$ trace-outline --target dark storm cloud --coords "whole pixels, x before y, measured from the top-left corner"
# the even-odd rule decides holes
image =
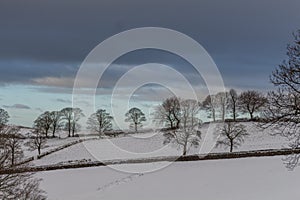
[[[35,79],[46,77],[75,77],[79,65],[73,64],[58,63],[50,62],[46,62],[38,61],[40,62],[26,60],[16,61],[0,60],[0,84],[13,83],[20,83],[35,84]]]
[[[180,31],[194,38],[206,48],[216,62],[227,84],[245,87],[251,84],[244,79],[237,81],[244,73],[246,77],[266,80],[259,83],[252,82],[255,87],[268,84],[267,77],[273,68],[279,64],[284,58],[286,43],[291,40],[291,32],[299,28],[300,17],[299,12],[300,0],[255,0],[251,1],[239,0],[191,0],[187,1],[177,0],[154,0],[150,1],[132,0],[49,0],[45,1],[35,0],[20,1],[16,0],[1,0],[0,5],[0,71],[0,83],[10,83],[14,82],[44,84],[40,80],[36,83],[33,79],[48,77],[74,77],[79,65],[90,51],[100,42],[112,35],[131,28],[150,26],[166,27]],[[119,64],[130,64],[146,60],[150,54],[145,53],[138,56],[137,61],[129,58],[122,60]],[[118,77],[121,72],[115,71],[110,71],[111,77]],[[176,66],[173,58],[169,57],[164,61]],[[106,85],[110,85],[110,78]]]

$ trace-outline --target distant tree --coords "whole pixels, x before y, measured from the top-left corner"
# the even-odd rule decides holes
[[[46,147],[46,141],[47,141],[43,130],[37,128],[36,127],[30,135],[30,137],[31,139],[25,144],[30,147],[28,148],[31,150],[37,150],[39,155],[41,154],[41,150]]]
[[[83,117],[85,116],[80,108],[74,108],[68,107],[61,110],[62,119],[65,120],[65,128],[67,129],[68,133],[68,137],[71,137],[71,133],[73,138],[74,137],[76,132],[80,129],[80,124],[79,126],[78,122],[82,116]]]
[[[73,117],[73,108],[69,107],[62,109],[60,112],[62,116],[62,119],[66,121],[65,124],[66,127],[65,128],[67,129],[68,133],[68,137],[71,137],[72,126],[71,128]]]
[[[48,111],[45,112],[38,117],[34,122],[34,123],[33,127],[40,130],[48,139],[48,134],[53,123],[53,121],[51,117],[51,113]]]
[[[232,149],[239,146],[244,142],[244,138],[249,135],[246,130],[244,125],[233,122],[226,122],[220,130],[220,137],[218,141],[217,142],[217,146],[222,146],[229,147],[231,152],[234,150]]]
[[[4,143],[1,145],[5,145],[7,149],[8,149],[10,162],[11,166],[13,166],[19,161],[23,158],[22,141],[21,142],[22,135],[19,133],[20,129],[19,127],[13,126],[9,126],[2,129],[0,138],[4,139]]]
[[[60,112],[61,111],[53,111],[50,113],[50,117],[52,122],[50,129],[51,131],[52,129],[52,137],[55,137],[55,133],[58,131],[61,126],[61,122],[62,116]]]
[[[113,117],[103,109],[99,109],[88,118],[87,123],[87,128],[94,132],[98,133],[99,135],[100,138],[106,130],[107,131],[108,131],[112,129],[112,123]]]
[[[208,95],[202,103],[202,107],[209,112],[210,112],[209,118],[210,117],[211,117],[215,123],[216,119],[216,109],[217,109],[215,97],[214,95]]]
[[[142,127],[142,123],[146,121],[146,118],[143,112],[138,108],[134,107],[135,108],[131,108],[125,115],[126,119],[125,118],[125,122],[130,122],[130,128],[134,128],[135,132],[137,132],[139,127]]]
[[[172,143],[179,147],[183,149],[183,155],[186,155],[190,147],[199,145],[201,138],[201,133],[199,129],[201,125],[201,121],[197,116],[200,110],[199,104],[197,101],[193,100],[183,100],[180,104],[181,111],[180,118],[181,124],[180,122],[180,127],[177,129],[166,130],[164,134],[165,140],[164,139],[164,144]]]
[[[228,108],[232,110],[231,111],[233,117],[233,121],[236,121],[237,116],[238,104],[238,96],[237,92],[233,89],[230,89],[228,97],[229,97],[229,103]]]
[[[80,108],[74,108],[73,111],[73,118],[71,124],[72,137],[74,137],[76,132],[78,132],[81,128],[80,124],[78,123],[80,119],[80,118],[85,116]]]
[[[229,93],[227,92],[220,92],[215,95],[216,102],[217,108],[218,106],[220,113],[222,122],[223,121],[225,121],[226,113],[226,109],[229,105]]]
[[[156,107],[154,113],[153,112],[154,117],[154,121],[161,125],[167,126],[168,128],[173,129],[179,128],[180,122],[180,99],[174,96],[174,97],[167,98],[162,104]]]
[[[266,97],[260,93],[256,91],[244,91],[246,92],[242,92],[239,97],[239,107],[242,112],[246,113],[248,112],[252,121],[253,117],[254,119],[254,113],[260,111],[266,105],[268,101]]]
[[[7,124],[10,117],[7,111],[1,108],[0,109],[0,129]]]

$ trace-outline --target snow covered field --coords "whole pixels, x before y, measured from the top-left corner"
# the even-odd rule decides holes
[[[102,139],[100,140],[93,140],[80,143],[37,160],[32,162],[36,165],[56,164],[62,162],[80,160],[84,159],[93,161],[98,160],[124,159],[131,158],[142,158],[160,156],[166,156],[181,155],[182,151],[173,145],[163,146],[164,136],[160,133],[156,134],[150,133],[144,133],[139,135],[139,139],[135,137],[138,135],[131,135],[124,137],[107,140]],[[250,136],[246,138],[244,143],[234,151],[236,151],[270,149],[276,149],[288,147],[288,141],[284,138],[278,135],[274,136],[270,134],[273,130],[269,129],[263,130],[259,128],[252,122],[244,123]],[[228,149],[221,147],[214,147],[211,152],[221,152],[228,151]],[[196,149],[194,148],[190,149],[189,154],[196,154],[200,152],[201,144],[200,147]],[[214,140],[212,143],[212,147],[213,147],[218,136],[213,136]],[[203,127],[203,133],[205,133],[207,129],[207,125]]]
[[[175,163],[161,170],[155,172],[144,174],[129,174],[116,171],[107,167],[103,167],[41,172],[37,173],[36,176],[43,179],[41,186],[48,194],[50,200],[94,200],[98,199],[113,200],[119,199],[126,200],[138,199],[173,200],[183,200],[181,199],[197,200],[201,199],[208,200],[269,200],[298,199],[300,195],[300,191],[298,187],[300,183],[300,169],[297,168],[293,171],[288,171],[282,163],[282,157],[267,157],[265,158],[251,158],[231,160],[200,161],[194,162],[185,162]],[[158,165],[162,163],[152,163],[147,165]]]
[[[46,147],[42,149],[42,152],[50,151],[51,150],[64,145],[75,141],[79,140],[79,138],[61,138],[63,139],[56,138],[52,138],[47,140]],[[23,148],[25,157],[37,156],[37,150],[29,150],[29,147],[24,145],[23,144]],[[27,141],[29,140],[25,140],[24,143]]]

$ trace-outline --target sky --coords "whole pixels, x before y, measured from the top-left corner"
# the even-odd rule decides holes
[[[269,79],[269,75],[286,57],[286,45],[293,41],[292,33],[300,28],[299,0],[254,0],[250,1],[242,0],[150,0],[28,0],[24,1],[14,0],[0,0],[0,106],[8,111],[11,117],[10,123],[28,126],[32,126],[32,122],[38,115],[47,110],[59,110],[72,104],[72,89],[75,77],[81,64],[89,53],[100,43],[111,36],[130,29],[144,27],[162,27],[178,31],[187,35],[195,40],[203,46],[215,62],[223,78],[226,88],[234,88],[239,91],[253,89],[265,92],[272,88]],[[110,108],[109,96],[115,84],[122,75],[135,66],[147,63],[160,63],[171,67],[179,71],[198,89],[201,98],[208,94],[202,77],[196,73],[187,61],[172,53],[150,49],[131,52],[118,58],[105,72],[104,78],[99,85],[99,93],[96,98],[95,108]],[[151,84],[136,90],[129,105],[141,107],[145,113],[151,113],[151,106],[157,104],[172,93],[165,88]],[[165,76],[171,84],[176,85],[173,77]],[[118,115],[123,116],[126,110],[119,107]],[[89,102],[85,102],[87,108],[91,106]]]

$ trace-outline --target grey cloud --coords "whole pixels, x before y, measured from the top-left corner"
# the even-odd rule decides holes
[[[4,108],[21,109],[32,109],[28,106],[23,104],[15,104],[13,105],[3,105]]]
[[[68,104],[72,103],[72,101],[64,99],[58,98],[54,100],[58,101],[56,102],[64,103],[68,103]]]

